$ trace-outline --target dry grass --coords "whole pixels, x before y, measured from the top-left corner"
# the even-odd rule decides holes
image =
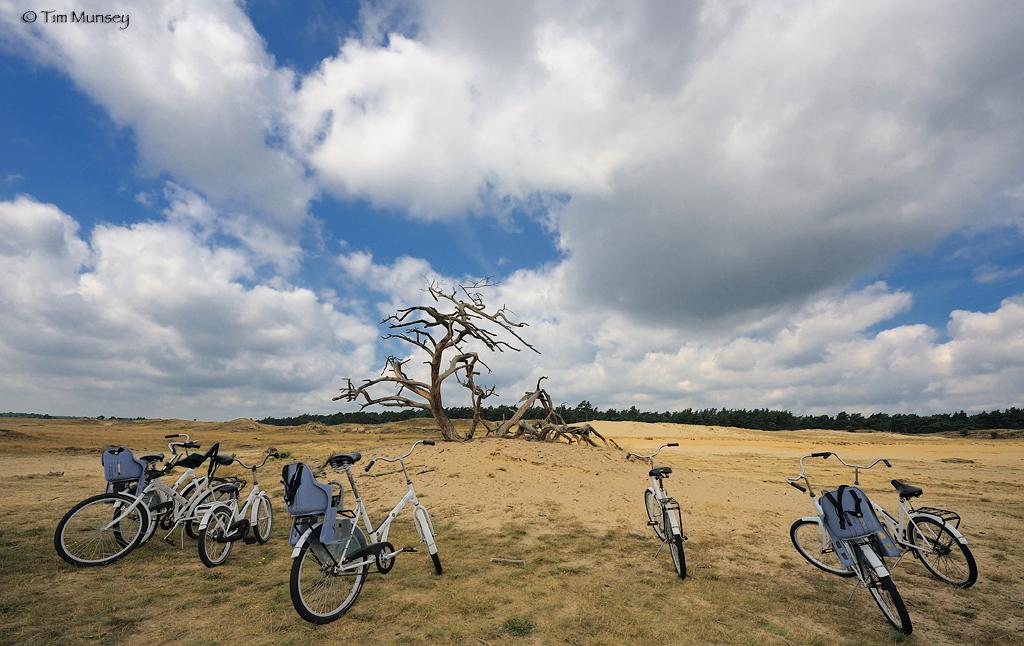
[[[288,431],[243,420],[219,424],[176,421],[118,422],[0,419],[0,514],[0,617],[2,642],[78,642],[307,643],[315,639],[369,643],[611,644],[634,643],[890,644],[896,639],[865,592],[850,595],[850,583],[812,569],[794,552],[787,537],[791,521],[809,510],[807,499],[783,483],[801,453],[832,448],[852,460],[884,455],[895,462],[891,473],[870,472],[863,480],[864,488],[886,506],[896,506],[888,478],[899,477],[925,487],[924,503],[960,510],[982,574],[973,590],[953,590],[931,579],[918,563],[905,559],[894,573],[916,626],[908,644],[1003,644],[1024,641],[1024,561],[1019,536],[1024,527],[1024,440],[809,432],[774,433],[663,424],[598,423],[599,430],[632,449],[677,439],[682,445],[658,461],[677,468],[668,486],[685,509],[691,579],[674,579],[669,559],[645,525],[642,497],[646,469],[609,450],[493,440],[421,448],[410,462],[419,494],[433,515],[446,575],[435,578],[425,553],[403,555],[391,575],[371,575],[356,606],[342,620],[320,628],[306,624],[292,611],[287,590],[289,555],[277,464],[265,472],[276,508],[274,537],[267,546],[237,545],[227,564],[213,571],[203,567],[187,538],[184,549],[154,541],[110,567],[79,570],[65,565],[52,550],[52,529],[72,503],[102,488],[98,451],[113,442],[142,450],[161,450],[162,434],[185,431],[205,444],[220,440],[225,450],[253,458],[267,445],[290,451],[295,459],[315,460],[334,450],[392,453],[430,432],[422,420],[382,427],[309,425]],[[401,478],[359,478],[374,519],[402,495]],[[406,545],[416,536],[407,518],[398,520],[391,540]],[[845,475],[832,467],[813,471],[821,483],[838,484]],[[526,559],[526,568],[490,563],[491,557]]]

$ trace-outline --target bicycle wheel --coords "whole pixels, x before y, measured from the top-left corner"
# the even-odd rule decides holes
[[[651,489],[645,489],[645,505],[650,525],[658,538],[662,541],[666,540],[663,515],[661,502],[657,498]]]
[[[676,535],[671,538],[669,545],[670,547],[670,552],[674,567],[680,579],[685,579],[687,575],[687,571],[684,546],[682,536]]]
[[[148,510],[141,504],[132,506],[135,500],[129,496],[116,493],[106,493],[93,496],[78,503],[67,512],[58,524],[54,537],[54,547],[60,557],[70,564],[82,567],[106,565],[115,562],[137,547],[147,532],[150,524]]]
[[[443,570],[442,566],[438,553],[430,554],[435,571],[436,575],[443,575]]]
[[[255,522],[252,527],[252,530],[255,538],[259,543],[263,544],[267,543],[270,538],[273,521],[273,514],[270,500],[267,496],[260,495],[255,502]]]
[[[906,635],[912,634],[912,624],[905,605],[890,576],[879,576],[868,560],[858,551],[858,566],[863,575],[862,580],[879,608],[887,620],[894,628]],[[859,545],[857,550],[871,550],[872,548],[866,545]]]
[[[976,582],[978,572],[976,562],[968,546],[959,542],[947,525],[932,518],[912,516],[910,525],[917,530],[908,532],[910,542],[922,549],[914,549],[913,553],[933,576],[942,581],[958,587],[969,588]]]
[[[346,613],[357,599],[368,572],[368,565],[339,573],[335,572],[335,566],[344,560],[344,545],[324,545],[319,542],[319,525],[315,525],[309,538],[292,564],[289,589],[293,606],[302,618],[312,623],[321,624],[332,622]],[[353,536],[346,552],[351,553],[366,546],[366,540],[359,527],[353,527]]]
[[[230,534],[233,517],[232,511],[226,507],[218,507],[212,513],[206,527],[199,530],[197,541],[199,556],[204,565],[210,568],[218,566],[226,560],[232,549],[233,542],[223,540],[224,535]]]
[[[798,553],[814,566],[826,572],[843,577],[854,577],[855,573],[843,566],[830,545],[823,550],[820,525],[818,521],[799,519],[792,524],[790,531],[791,540]]]
[[[203,505],[208,505],[215,502],[229,502],[238,498],[239,492],[233,485],[227,484],[216,485],[211,489],[198,494],[197,503],[191,508],[196,509]],[[195,540],[198,540],[199,523],[201,519],[192,519],[185,522],[185,530],[189,537]]]

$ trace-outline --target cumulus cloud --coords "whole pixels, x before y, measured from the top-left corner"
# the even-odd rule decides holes
[[[233,217],[239,230],[263,226],[261,251],[269,251],[268,260],[284,262],[282,247],[297,246],[282,235],[294,236],[306,217],[307,205],[315,191],[301,164],[275,142],[282,138],[281,125],[292,92],[293,74],[277,66],[239,4],[229,1],[195,3],[173,0],[141,6],[131,13],[130,28],[99,35],[96,29],[22,24],[19,18],[24,8],[12,2],[0,2],[0,29],[4,40],[33,59],[58,68],[107,111],[115,123],[134,132],[143,171],[156,175],[166,172],[216,202],[225,216]],[[90,0],[76,4],[75,10],[108,13],[111,6]]]
[[[770,5],[591,3],[576,5],[429,2],[404,4],[403,17],[416,25],[382,40],[351,40],[302,82],[292,117],[293,143],[329,189],[430,218],[454,217],[542,194],[568,195],[567,205],[551,212],[574,292],[640,319],[747,322],[882,268],[899,250],[925,247],[962,226],[984,226],[1024,212],[1019,202],[1007,201],[1021,183],[1024,85],[1017,63],[1024,55],[1020,32],[1024,9],[984,13],[964,4],[794,3],[783,12]],[[387,24],[375,14],[372,25]]]
[[[0,363],[6,366],[0,379],[0,390],[15,408],[93,414],[176,414],[223,415],[324,409],[341,374],[370,370],[373,363],[375,328],[354,315],[339,310],[308,289],[282,284],[253,283],[252,260],[243,248],[222,247],[206,239],[197,223],[209,219],[209,205],[194,201],[173,204],[167,221],[96,227],[87,241],[80,238],[76,221],[56,207],[24,196],[0,204],[0,330]]]
[[[600,306],[569,306],[562,266],[543,271],[519,270],[486,294],[488,303],[507,306],[530,325],[524,336],[544,354],[514,353],[487,355],[494,372],[479,379],[497,385],[503,401],[512,401],[546,374],[550,391],[560,401],[573,403],[586,399],[599,406],[628,407],[632,405],[661,410],[711,406],[787,408],[803,412],[888,411],[983,410],[1013,405],[1024,396],[1024,296],[1007,299],[993,312],[952,311],[946,333],[924,324],[885,326],[886,322],[909,309],[913,295],[878,282],[857,290],[827,292],[798,308],[759,319],[739,329],[707,330],[640,322]],[[384,294],[383,303],[422,303],[409,289],[410,267],[431,274],[425,261],[407,258],[392,264],[376,264],[366,255],[341,261],[346,276]],[[452,285],[459,277],[436,277]],[[397,343],[395,350],[409,350]]]
[[[255,285],[254,265],[270,262],[285,273],[299,264],[299,233],[309,202],[320,189],[427,220],[540,208],[564,258],[549,266],[513,272],[493,296],[531,322],[530,336],[546,354],[496,357],[494,364],[503,394],[513,396],[547,373],[557,397],[619,406],[766,405],[806,410],[976,408],[1019,403],[1022,392],[1018,297],[989,312],[953,311],[945,333],[926,325],[885,326],[909,307],[913,295],[879,283],[851,290],[850,283],[885,266],[900,251],[928,246],[953,231],[999,225],[1024,229],[1024,139],[1023,5],[982,12],[964,3],[790,3],[784,9],[762,3],[388,3],[363,7],[364,31],[302,79],[276,64],[239,5],[225,1],[195,5],[175,0],[147,6],[117,38],[96,38],[88,31],[22,25],[14,4],[1,0],[0,38],[62,71],[136,137],[143,168],[168,174],[166,221],[99,227],[83,240],[72,217],[26,196],[1,205],[2,358],[20,369],[0,376],[6,391],[53,411],[41,394],[63,382],[103,403],[119,388],[145,389],[164,411],[186,402],[205,410],[287,399],[295,409],[338,374],[364,374],[373,358],[373,329],[332,301],[281,279]],[[368,251],[339,256],[338,274],[379,294],[378,313],[419,299],[433,268],[410,254],[380,265]],[[1016,276],[1017,269],[981,266],[974,279],[989,283]]]

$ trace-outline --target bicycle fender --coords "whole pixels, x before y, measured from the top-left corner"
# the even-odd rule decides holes
[[[957,528],[949,524],[942,518],[936,515],[924,512],[915,512],[910,517],[911,521],[917,518],[927,518],[936,522],[946,527],[953,535],[960,544],[967,545],[968,541]]]
[[[426,543],[429,554],[435,554],[437,550],[428,513],[426,509],[420,505],[414,508],[413,514],[416,528],[422,542]]]
[[[212,516],[213,512],[219,508],[227,508],[230,512],[230,507],[227,503],[213,503],[206,511],[202,517],[198,529],[201,530],[206,528]]]
[[[257,515],[258,505],[257,503],[259,499],[264,499],[269,507],[271,502],[268,495],[264,492],[261,492],[253,502],[250,512],[250,520],[251,526],[255,527],[257,523]]]
[[[891,575],[884,563],[876,553],[874,549],[866,545],[859,545],[858,547],[868,562],[869,567],[873,569],[879,577],[886,577]]]
[[[303,547],[314,530],[319,532],[322,523],[317,523],[311,527],[307,528],[299,538],[294,547],[291,554],[291,558],[297,558],[300,554]]]

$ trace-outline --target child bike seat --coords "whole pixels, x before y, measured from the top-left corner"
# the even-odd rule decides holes
[[[145,486],[146,474],[146,462],[135,458],[130,449],[121,446],[105,449],[101,456],[101,462],[104,468],[104,474],[108,483],[107,492],[115,489],[114,484],[137,482],[136,492],[141,492]]]
[[[286,509],[294,519],[289,543],[294,546],[305,529],[312,524],[310,517],[324,516],[320,532],[320,541],[324,544],[337,544],[342,540],[337,534],[336,524],[338,511],[342,504],[343,494],[334,495],[330,485],[321,483],[316,480],[309,466],[304,463],[289,463],[282,468],[282,480]]]
[[[821,507],[824,517],[825,528],[830,537],[835,553],[844,566],[851,567],[854,562],[854,557],[845,542],[861,538],[870,537],[875,543],[880,555],[894,558],[900,556],[900,552],[877,516],[872,503],[864,492],[855,486],[841,485],[837,490],[824,492],[821,497]]]

